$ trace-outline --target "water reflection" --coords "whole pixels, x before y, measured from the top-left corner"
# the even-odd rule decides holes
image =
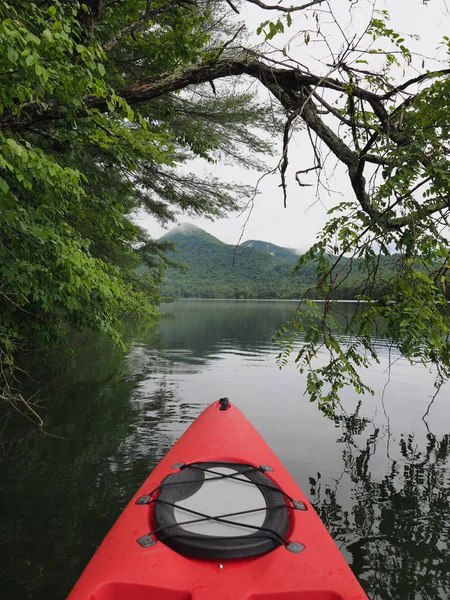
[[[193,301],[165,306],[166,317],[157,329],[145,330],[132,322],[125,332],[130,349],[124,357],[100,336],[80,336],[76,341],[76,353],[71,357],[53,356],[33,367],[40,405],[47,418],[47,435],[33,429],[14,414],[0,421],[0,571],[0,598],[44,600],[63,598],[135,489],[193,419],[213,399],[227,394],[240,406],[278,454],[312,501],[372,600],[420,600],[450,597],[450,553],[448,545],[450,517],[449,440],[446,403],[438,400],[430,415],[431,436],[420,419],[428,403],[433,377],[427,371],[396,360],[386,390],[388,355],[366,375],[377,396],[362,401],[350,390],[344,398],[345,412],[332,421],[324,419],[303,395],[303,381],[292,364],[280,373],[275,362],[277,347],[271,341],[272,333],[292,316],[296,303],[276,302]],[[351,317],[351,305],[342,305],[342,313]]]
[[[380,459],[380,455],[388,447],[380,438],[380,431],[368,419],[359,416],[359,408],[351,415],[335,419],[341,434],[337,441],[341,446],[343,472],[332,484],[325,484],[320,477],[310,478],[310,493],[319,514],[340,547],[347,553],[354,572],[359,577],[371,600],[424,600],[450,597],[450,553],[449,545],[450,523],[450,482],[449,473],[450,435],[444,435],[440,440],[429,434],[426,446],[416,443],[414,434],[403,434],[396,444],[398,457],[395,461],[385,453],[385,471],[383,477],[374,477],[371,471],[372,462]],[[351,498],[340,499],[340,481],[344,476],[350,478],[352,485]]]

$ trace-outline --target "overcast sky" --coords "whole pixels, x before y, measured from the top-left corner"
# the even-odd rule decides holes
[[[337,169],[332,179],[326,182],[331,191],[321,188],[319,200],[316,194],[316,181],[313,173],[307,176],[304,183],[311,183],[312,187],[298,187],[294,179],[295,171],[312,166],[311,153],[304,133],[298,132],[292,140],[289,156],[291,168],[288,174],[288,206],[283,209],[283,196],[280,187],[279,174],[265,177],[259,186],[259,192],[250,215],[247,211],[240,215],[236,213],[213,222],[206,219],[195,219],[180,215],[178,222],[192,222],[226,243],[237,244],[243,231],[242,240],[259,239],[305,251],[314,241],[317,233],[326,222],[326,210],[336,203],[345,199],[351,192],[344,172],[341,168]],[[447,12],[445,0],[431,0],[425,6],[421,0],[394,0],[390,1],[376,1],[377,8],[389,10],[392,28],[402,34],[414,33],[420,36],[420,41],[407,39],[405,45],[430,57],[426,62],[426,68],[433,69],[437,66],[431,59],[439,54],[440,58],[445,59],[445,49],[437,49],[443,35],[450,35],[450,17]],[[369,4],[366,0],[355,1],[351,21],[348,0],[334,0],[332,8],[340,13],[349,35],[360,24],[366,22],[370,15]],[[255,186],[261,173],[220,166],[214,169],[214,175],[227,180]],[[261,21],[274,17],[275,11],[266,12],[248,4],[241,14],[249,29],[255,30]],[[291,53],[298,59],[317,69],[305,55],[313,50],[319,59],[320,48],[313,45],[296,49],[294,40],[291,45]],[[153,237],[158,238],[166,232],[152,217],[140,217],[138,223],[145,227]],[[272,43],[281,45],[295,33],[296,22],[304,27],[304,16],[299,14],[284,38],[277,36]],[[338,47],[343,39],[330,31],[329,43]],[[206,166],[202,167],[200,161],[195,161],[195,173],[206,172]],[[280,158],[269,159],[269,165],[275,168]],[[421,60],[414,60],[412,65],[421,68]],[[333,164],[332,160],[329,164],[329,173]],[[283,2],[287,7],[291,2]],[[173,223],[167,229],[177,225]]]

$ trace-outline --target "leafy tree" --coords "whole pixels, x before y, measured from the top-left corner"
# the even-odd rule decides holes
[[[136,89],[136,82],[159,76],[161,72],[179,69],[208,57],[228,30],[227,18],[218,3],[174,1],[155,7],[146,1],[117,3],[32,1],[0,2],[0,79],[0,193],[0,383],[3,397],[36,417],[33,407],[15,390],[15,356],[17,351],[63,343],[67,329],[88,327],[103,330],[120,343],[119,317],[130,311],[151,319],[157,318],[158,288],[167,259],[162,253],[171,245],[155,243],[132,219],[141,208],[163,221],[173,218],[177,210],[214,217],[236,208],[250,190],[191,175],[177,168],[196,155],[212,162],[221,157],[255,167],[258,153],[270,153],[270,145],[255,133],[254,126],[274,128],[268,111],[253,102],[251,94],[234,89],[217,92],[213,99],[195,93],[165,94],[131,108],[125,94],[114,89]],[[243,146],[253,148],[253,158],[244,157]]]
[[[299,168],[295,177],[302,187],[313,170],[322,179],[327,171],[326,155],[332,154],[348,177],[353,195],[330,210],[330,220],[317,241],[300,262],[315,261],[316,283],[312,294],[324,300],[318,321],[301,304],[293,327],[307,330],[306,342],[297,358],[300,369],[309,368],[308,391],[326,412],[333,412],[341,385],[349,383],[364,391],[357,369],[377,358],[374,342],[380,322],[407,358],[437,365],[437,387],[450,375],[450,354],[447,294],[449,260],[447,232],[449,175],[450,82],[447,56],[431,69],[408,48],[408,42],[389,26],[389,14],[364,0],[351,3],[350,10],[367,8],[367,24],[349,38],[329,2],[314,0],[298,6],[267,5],[260,0],[246,0],[264,10],[276,11],[274,20],[263,22],[258,31],[272,46],[250,49],[241,25],[226,18],[226,10],[240,12],[234,2],[171,0],[165,3],[91,0],[85,5],[63,2],[18,2],[1,6],[2,83],[0,124],[2,151],[2,263],[3,365],[10,364],[12,345],[23,336],[52,341],[60,323],[98,326],[113,334],[115,309],[152,311],[141,299],[142,289],[125,259],[159,251],[128,218],[133,211],[143,206],[162,219],[170,218],[176,208],[214,216],[237,205],[231,191],[171,170],[189,156],[243,158],[242,144],[264,152],[272,145],[254,137],[252,125],[271,126],[266,112],[242,95],[214,95],[217,80],[247,77],[260,81],[285,112],[284,140],[280,165],[281,187],[286,201],[290,137],[296,122],[304,123],[313,149],[314,163]],[[366,262],[367,282],[361,301],[371,298],[380,255],[399,254],[393,284],[372,304],[362,304],[348,327],[354,331],[353,342],[344,346],[334,332],[331,305],[332,292],[355,257]],[[330,55],[314,68],[307,63],[308,51],[324,40]],[[311,365],[318,349],[324,345],[330,353],[329,365],[316,371]],[[294,26],[291,42],[276,49],[277,35]],[[156,263],[148,284],[156,300],[159,272]],[[329,33],[340,37],[338,51],[329,45]],[[448,55],[449,39],[443,39],[443,52]],[[301,47],[300,59],[293,52],[294,44]]]

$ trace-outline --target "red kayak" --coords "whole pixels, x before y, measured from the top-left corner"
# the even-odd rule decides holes
[[[156,467],[129,503],[100,546],[69,595],[68,600],[366,600],[366,595],[311,505],[280,461],[243,414],[225,398],[208,407],[195,421]]]

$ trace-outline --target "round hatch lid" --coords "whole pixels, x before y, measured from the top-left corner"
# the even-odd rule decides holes
[[[159,540],[180,554],[196,557],[218,559],[250,557],[269,552],[284,542],[289,523],[289,514],[284,495],[271,479],[267,477],[261,469],[247,464],[228,462],[200,462],[183,466],[180,471],[171,474],[162,481],[159,494],[154,506],[155,533]]]

